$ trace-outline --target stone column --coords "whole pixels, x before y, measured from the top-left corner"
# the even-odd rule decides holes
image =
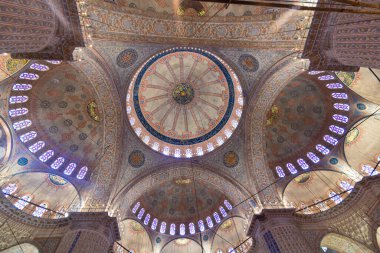
[[[76,46],[84,46],[78,13],[75,0],[0,0],[0,53],[10,53],[15,58],[45,59],[68,60],[72,60],[72,53]]]
[[[112,248],[115,241],[120,240],[120,236],[116,218],[112,217],[109,217],[107,213],[101,213],[98,212],[94,213],[70,213],[69,218],[70,221],[69,230],[63,237],[55,253],[103,253],[107,252]]]
[[[266,209],[259,215],[254,216],[248,233],[252,236],[252,238],[261,244],[261,249],[267,253],[307,253],[318,252],[310,246],[295,222],[293,214],[295,209]]]

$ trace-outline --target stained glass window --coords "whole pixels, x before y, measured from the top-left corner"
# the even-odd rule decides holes
[[[11,117],[15,117],[27,114],[28,113],[28,109],[26,108],[16,108],[18,109],[13,109],[9,111],[10,118]]]
[[[83,179],[87,173],[88,169],[89,168],[85,166],[81,168],[77,176],[77,179]]]
[[[221,205],[219,208],[219,209],[223,217],[226,217],[227,216],[227,212],[225,210]]]
[[[136,213],[138,209],[140,206],[140,202],[137,202],[134,206],[132,210],[132,213]]]
[[[49,69],[49,67],[45,65],[36,63],[34,63],[29,67],[32,69],[40,71],[48,71]]]
[[[49,160],[54,154],[54,151],[53,150],[49,150],[47,151],[40,156],[39,159],[40,161],[45,162]]]
[[[173,222],[170,226],[170,235],[175,235],[176,227],[176,226]]]
[[[334,76],[330,75],[325,75],[323,76],[319,76],[318,79],[323,81],[327,80],[331,80],[335,79]]]
[[[35,153],[40,150],[45,146],[45,142],[43,141],[39,141],[37,142],[31,146],[30,145],[29,150],[33,153]]]
[[[189,223],[189,228],[190,234],[195,234],[195,227],[194,223]]]
[[[316,206],[322,211],[326,211],[328,208],[325,203],[326,202],[320,202],[322,201],[321,199],[317,199],[316,201],[315,199]]]
[[[301,158],[297,160],[297,162],[299,165],[303,170],[307,170],[309,167],[309,165],[304,161],[305,160]]]
[[[340,83],[330,83],[325,86],[329,89],[339,89],[343,88],[343,85]]]
[[[28,96],[12,96],[9,98],[9,102],[10,104],[23,103],[27,102],[29,98]]]
[[[145,216],[144,221],[144,225],[148,225],[150,220],[150,214],[149,213]]]
[[[61,167],[65,160],[63,157],[59,157],[51,164],[51,168],[56,169],[56,170],[60,168]]]
[[[186,152],[186,157],[189,158],[193,157],[192,156],[192,150],[190,149],[186,149],[185,154]]]
[[[207,145],[207,149],[210,153],[213,149],[214,151],[214,148],[213,143],[208,143]]]
[[[232,205],[228,202],[230,201],[224,200],[224,204],[227,208],[228,210],[232,210]]]
[[[180,224],[180,235],[185,235],[185,225],[184,224]]]
[[[25,128],[31,126],[32,122],[29,120],[23,120],[21,121],[20,121],[13,123],[13,128],[17,131]]]
[[[34,216],[38,217],[42,217],[45,212],[48,211],[45,209],[49,206],[45,203],[42,203],[39,207],[38,206],[32,214]]]
[[[169,155],[170,153],[170,148],[166,146],[165,146],[163,150],[163,154],[165,155]]]
[[[276,171],[278,176],[282,178],[283,177],[285,177],[285,174],[283,170],[280,166],[276,166]]]
[[[20,209],[21,211],[26,205],[30,204],[27,202],[30,202],[32,198],[30,195],[26,195],[22,197],[20,198],[22,199],[20,199],[14,204],[16,208]]]
[[[217,142],[219,146],[223,145],[224,141],[221,137],[218,137],[217,140]]]
[[[77,165],[74,163],[70,163],[66,168],[64,171],[64,174],[69,175],[73,174],[72,173],[75,169]]]
[[[216,212],[214,212],[213,214],[214,220],[217,222],[215,223],[220,223],[221,221],[219,214]]]
[[[317,144],[316,147],[317,150],[324,155],[325,155],[329,154],[330,150],[324,146],[320,144]]]
[[[338,195],[333,191],[332,190],[329,194],[329,197],[337,204],[338,204],[342,202],[342,199],[340,195]]]
[[[374,170],[374,168],[372,166],[368,165],[362,165],[362,171],[366,173],[369,177],[370,175],[372,176],[380,174],[377,172],[379,171]]]
[[[36,74],[30,73],[23,73],[19,76],[20,78],[21,79],[32,80],[36,80],[40,77]]]
[[[174,157],[175,156],[177,158],[179,158],[181,156],[181,152],[180,149],[175,149]]]
[[[145,212],[145,209],[143,208],[141,208],[137,216],[138,219],[141,219],[143,216]]]
[[[201,148],[203,147],[197,147],[197,154],[198,156],[202,156],[204,153],[203,149]]]
[[[202,232],[206,229],[205,228],[203,220],[199,220],[198,223],[199,230]]]
[[[32,89],[32,85],[30,84],[21,84],[15,83],[17,84],[14,84],[12,89],[15,91],[26,91]]]
[[[297,169],[295,167],[292,163],[287,163],[286,165],[288,169],[291,174],[296,174],[297,173]]]
[[[348,99],[348,95],[345,93],[333,93],[331,94],[333,98],[338,99]]]
[[[311,75],[315,75],[325,72],[323,71],[309,71],[308,74]]]
[[[207,216],[209,217],[206,217],[206,221],[209,228],[212,228],[214,225],[212,221],[211,217]]]
[[[2,190],[3,193],[6,194],[13,194],[17,189],[17,185],[13,183],[11,184],[10,184],[3,189]]]
[[[307,156],[313,163],[317,163],[321,160],[317,157],[319,156],[317,156],[313,153],[312,152],[308,152],[307,155]]]
[[[338,103],[334,103],[334,108],[338,110],[348,111],[350,110],[350,106],[347,104]]]
[[[225,136],[228,138],[230,138],[232,134],[232,131],[228,129],[226,129],[225,132]]]
[[[156,218],[154,218],[152,224],[151,223],[151,228],[152,230],[156,230],[158,222],[158,219]]]
[[[20,140],[24,143],[25,143],[37,137],[37,133],[35,131],[31,131],[29,132],[28,132],[20,136]]]
[[[160,233],[164,234],[166,231],[166,222],[162,221],[164,222],[161,222],[160,229]]]
[[[160,146],[158,142],[154,142],[153,147],[152,145],[152,149],[156,150],[157,152],[159,148],[159,146]]]
[[[231,123],[233,127],[234,128],[236,129],[238,125],[238,121],[234,120],[233,119]]]
[[[48,60],[46,61],[52,64],[56,64],[55,65],[61,64],[62,61],[58,60]]]
[[[339,185],[340,185],[340,186],[344,191],[348,191],[350,193],[352,190],[353,186],[349,183],[346,181],[341,181]]]
[[[334,125],[330,125],[329,128],[330,131],[337,134],[342,135],[343,135],[345,131],[344,128],[339,127]]]
[[[323,137],[326,142],[330,144],[335,146],[336,145],[338,144],[338,140],[335,138],[329,135],[326,135]]]
[[[348,122],[348,117],[346,116],[341,115],[337,114],[334,114],[333,117],[334,120],[339,122],[346,123]]]

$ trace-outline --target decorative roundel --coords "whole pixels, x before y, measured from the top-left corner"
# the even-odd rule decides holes
[[[244,103],[242,91],[237,75],[222,59],[210,52],[198,48],[182,47],[163,51],[153,56],[144,63],[136,73],[129,88],[127,96],[127,112],[130,124],[139,138],[154,150],[169,156],[180,158],[187,158],[204,155],[225,143],[237,127],[241,117]]]
[[[49,174],[49,179],[54,185],[61,186],[66,185],[68,182],[63,178],[57,175],[53,174]]]
[[[259,67],[259,63],[257,59],[251,55],[249,54],[244,54],[240,56],[238,61],[240,66],[246,71],[249,72],[253,72],[257,71]]]
[[[338,159],[336,158],[331,158],[330,161],[331,164],[336,165],[338,163]]]
[[[143,152],[139,150],[135,150],[130,153],[128,160],[129,163],[132,167],[137,168],[141,167],[144,163],[145,161],[145,157]]]
[[[17,165],[24,166],[28,164],[28,159],[24,157],[20,157],[22,158],[19,158],[17,162],[19,164]]]
[[[365,110],[367,108],[365,104],[361,103],[358,103],[357,106],[358,109],[361,110]]]
[[[117,65],[122,68],[126,68],[130,67],[137,62],[138,54],[136,50],[130,48],[123,51],[117,56]]]
[[[232,151],[229,151],[225,153],[223,157],[223,162],[225,166],[231,168],[236,166],[239,162],[239,157],[236,152]]]

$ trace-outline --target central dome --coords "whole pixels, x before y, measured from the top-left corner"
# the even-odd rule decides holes
[[[238,125],[243,110],[243,100],[242,89],[236,74],[225,62],[215,55],[207,51],[196,48],[173,48],[156,54],[146,61],[136,73],[129,88],[127,98],[127,111],[129,120],[137,135],[151,148],[166,155],[177,157],[187,157],[200,156],[222,145],[232,134]]]

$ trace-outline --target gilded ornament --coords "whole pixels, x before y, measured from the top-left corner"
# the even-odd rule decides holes
[[[98,107],[96,103],[96,102],[93,101],[91,102],[87,105],[87,112],[90,117],[94,120],[98,122],[100,121],[100,119]]]

